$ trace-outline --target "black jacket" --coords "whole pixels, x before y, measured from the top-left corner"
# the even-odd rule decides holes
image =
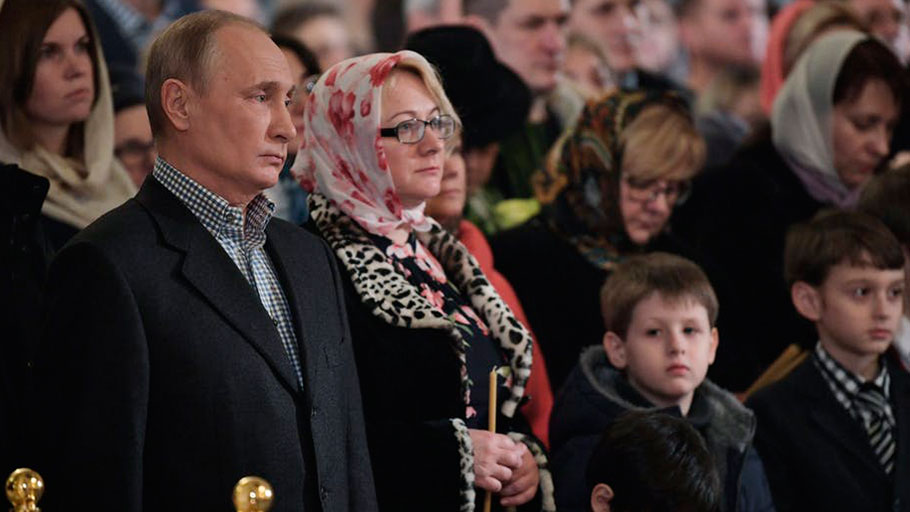
[[[324,237],[337,255],[342,276],[354,350],[361,382],[365,420],[380,509],[390,512],[457,512],[484,497],[474,488],[473,455],[466,424],[466,403],[462,377],[468,368],[459,328],[421,296],[420,291],[402,276],[361,227],[317,193],[310,195],[310,228]],[[514,376],[530,370],[530,351],[514,345],[526,331],[508,311],[463,245],[435,224],[430,231],[416,236],[443,266],[448,280],[471,303],[476,313],[483,318],[505,361],[509,361]],[[501,391],[497,430],[501,433],[518,434],[538,460],[541,478],[539,493],[522,510],[552,510],[552,486],[542,445],[530,436],[530,428],[517,411],[505,414]]]
[[[674,213],[674,232],[701,254],[709,255],[715,265],[705,269],[712,282],[725,282],[733,291],[720,296],[724,359],[714,364],[723,374],[711,373],[712,380],[729,389],[743,391],[791,344],[813,343],[817,338],[813,326],[795,313],[783,275],[785,237],[789,228],[796,223],[808,220],[824,206],[811,197],[775,149],[769,132],[757,141],[743,148],[725,168],[704,175],[694,181],[692,197]]]
[[[562,512],[588,512],[590,499],[585,485],[585,472],[590,458],[604,431],[615,419],[628,410],[656,409],[636,392],[619,372],[610,366],[603,348],[598,345],[586,349],[557,398],[551,415],[550,434],[553,468],[558,508]],[[722,511],[774,511],[762,462],[750,444],[756,427],[754,416],[731,395],[706,380],[698,389],[687,419],[703,436],[717,466],[723,490]],[[679,415],[679,409],[667,412]]]
[[[305,386],[300,390],[278,333],[256,294],[229,256],[194,215],[155,179],[147,179],[137,196],[86,228],[59,253],[49,275],[47,328],[36,361],[36,383],[39,395],[41,442],[36,442],[36,468],[47,480],[44,504],[48,510],[77,506],[116,511],[167,510],[230,510],[232,486],[244,475],[259,475],[273,484],[277,511],[376,511],[356,373],[338,273],[328,247],[311,234],[276,218],[268,224],[266,247],[289,303],[299,347]]]
[[[49,186],[48,180],[24,171],[13,165],[0,166],[0,272],[0,352],[0,444],[0,474],[4,479],[14,468],[27,465],[22,448],[28,436],[27,425],[31,415],[29,406],[32,402],[30,360],[40,332],[44,282],[52,253],[51,245],[45,236],[42,227],[40,210]]]
[[[890,358],[886,358],[891,378],[891,399],[896,421],[897,456],[893,475],[888,477],[874,453],[868,437],[861,423],[853,418],[834,396],[810,355],[806,360],[784,379],[756,393],[748,402],[758,420],[755,445],[765,464],[776,508],[780,512],[820,510],[831,511],[910,512],[910,376]]]

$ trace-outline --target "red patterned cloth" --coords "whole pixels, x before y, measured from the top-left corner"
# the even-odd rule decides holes
[[[309,98],[301,135],[301,146],[291,171],[304,189],[322,194],[371,234],[386,235],[399,226],[406,225],[417,231],[427,231],[431,227],[424,215],[424,204],[410,209],[404,208],[396,192],[380,140],[380,128],[382,85],[395,65],[406,63],[426,70],[429,75],[435,73],[423,57],[412,51],[401,51],[393,54],[385,53],[371,54],[342,61],[331,67],[318,81]]]

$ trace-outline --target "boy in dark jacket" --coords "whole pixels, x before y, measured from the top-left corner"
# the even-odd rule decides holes
[[[749,403],[760,421],[755,444],[766,465],[775,504],[779,511],[825,510],[830,511],[910,511],[910,380],[893,359],[884,357],[898,328],[904,304],[904,255],[898,241],[878,219],[857,212],[823,212],[810,222],[795,226],[788,235],[785,256],[786,276],[794,306],[800,314],[815,323],[820,340],[809,357],[787,377],[754,395]]]
[[[730,394],[705,379],[708,366],[713,362],[718,342],[718,333],[715,327],[718,305],[714,291],[705,275],[697,265],[683,258],[663,253],[652,253],[631,258],[620,264],[602,289],[601,304],[607,332],[602,345],[587,349],[557,398],[551,418],[552,461],[558,508],[561,512],[588,511],[582,469],[587,465],[601,432],[622,413],[631,410],[659,410],[685,418],[703,437],[715,460],[723,491],[721,509],[725,511],[774,510],[762,465],[751,445],[755,427],[755,417]]]

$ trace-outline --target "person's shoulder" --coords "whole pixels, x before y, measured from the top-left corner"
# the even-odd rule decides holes
[[[268,228],[268,236],[273,237],[280,237],[286,240],[300,245],[305,248],[316,250],[317,249],[322,250],[326,245],[323,239],[316,234],[305,227],[294,224],[283,219],[274,217],[269,221]]]
[[[808,357],[789,374],[780,380],[756,392],[747,400],[745,405],[757,413],[794,408],[801,408],[812,399],[808,392],[821,378],[811,356]]]
[[[72,245],[87,243],[112,251],[127,250],[142,250],[148,243],[157,239],[157,230],[149,214],[143,206],[134,199],[129,199],[125,203],[106,213],[82,230],[67,243],[63,250]]]

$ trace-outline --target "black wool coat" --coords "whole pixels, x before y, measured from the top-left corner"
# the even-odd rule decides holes
[[[764,463],[777,512],[818,510],[831,511],[910,512],[910,376],[893,361],[888,361],[891,383],[890,395],[896,422],[897,456],[893,475],[887,475],[874,453],[862,424],[851,416],[835,397],[810,356],[786,378],[756,393],[746,404],[755,412],[758,422],[754,443]]]
[[[5,478],[14,468],[28,465],[23,448],[30,437],[29,422],[33,400],[32,396],[30,363],[40,332],[45,278],[53,250],[42,229],[40,212],[49,184],[46,178],[31,174],[13,165],[2,165],[0,169],[0,477]]]
[[[338,273],[327,246],[304,230],[275,218],[269,221],[266,248],[290,305],[304,376],[302,391],[275,327],[255,292],[220,245],[185,206],[155,179],[148,179],[136,197],[101,218],[76,236],[56,257],[49,275],[47,327],[36,360],[36,382],[41,410],[39,416],[43,442],[35,444],[35,469],[44,474],[48,486],[42,505],[49,509],[84,508],[124,511],[157,510],[231,510],[231,490],[240,477],[254,474],[271,482],[276,498],[274,511],[376,511],[356,373]]]
[[[354,351],[361,382],[365,420],[380,510],[391,512],[458,512],[483,499],[483,491],[474,487],[473,452],[466,422],[465,378],[467,370],[464,342],[456,325],[428,302],[373,242],[359,225],[318,193],[309,197],[311,214],[309,228],[326,239],[338,259],[344,285]],[[530,436],[530,428],[517,409],[531,365],[531,338],[483,275],[476,261],[458,240],[434,222],[429,232],[416,234],[419,240],[444,268],[449,283],[455,286],[489,328],[490,335],[512,376],[510,386],[500,386],[497,431],[525,443],[538,463],[540,482],[536,497],[518,510],[551,512],[555,508],[548,458],[540,442]]]

